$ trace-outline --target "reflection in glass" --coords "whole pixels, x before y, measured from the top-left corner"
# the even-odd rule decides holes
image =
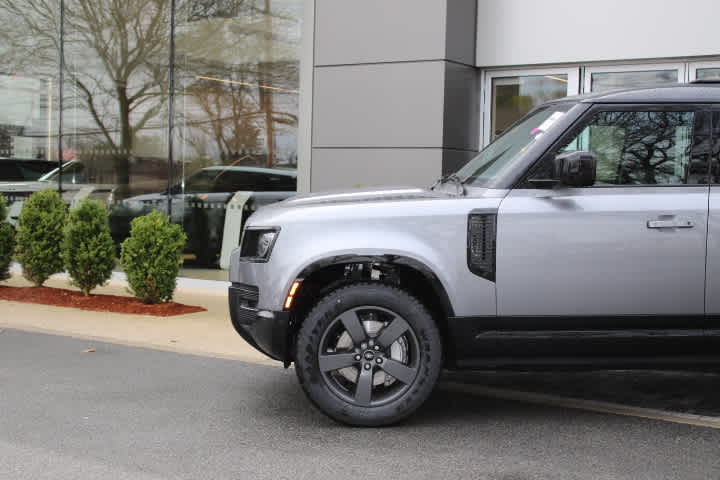
[[[64,0],[64,39],[59,38],[61,13],[58,2],[45,0],[0,0],[0,52],[4,61],[0,74],[0,193],[12,190],[11,201],[18,200],[10,213],[16,217],[29,193],[59,185],[58,156],[64,161],[62,176],[63,195],[68,204],[87,195],[105,202],[111,207],[111,231],[118,244],[128,235],[131,219],[157,208],[167,213],[171,206],[173,222],[183,225],[188,235],[187,258],[197,266],[217,268],[225,254],[238,245],[240,224],[259,206],[288,197],[296,191],[297,134],[301,0],[176,0],[175,64],[169,65],[171,0]],[[59,72],[58,45],[64,48],[63,112],[58,111]],[[174,159],[168,159],[170,121],[174,131]],[[175,97],[175,117],[168,118],[170,93]],[[63,119],[62,147],[58,146],[58,119]],[[174,74],[176,90],[169,92],[170,76]],[[170,160],[176,178],[169,179]]]
[[[652,112],[627,111],[623,112],[599,112],[586,127],[576,137],[571,140],[564,150],[587,150],[597,154],[597,185],[644,185],[701,183],[707,176],[707,162],[691,164],[692,130],[695,116],[693,112]]]
[[[491,131],[493,139],[535,107],[545,102],[567,96],[568,78],[566,74],[549,74],[547,75],[495,78],[492,79],[492,114]]]
[[[501,136],[491,143],[465,165],[457,173],[464,183],[477,186],[490,186],[493,180],[502,176],[517,163],[523,155],[551,126],[564,117],[573,104],[568,102],[564,102],[540,108],[530,115],[523,118]]]
[[[172,192],[173,220],[182,223],[191,240],[187,250],[186,267],[202,268],[223,266],[223,244],[237,244],[237,238],[226,238],[225,228],[242,222],[259,206],[288,197],[296,192],[297,131],[299,84],[299,52],[302,3],[298,0],[267,0],[223,1],[214,0],[205,2],[184,2],[179,5],[177,19],[177,81],[175,126],[176,130],[177,187]]]
[[[696,80],[716,80],[720,81],[720,68],[704,68],[696,70]]]
[[[66,0],[65,77],[64,127],[65,159],[83,163],[87,184],[112,185],[113,199],[117,201],[139,193],[162,190],[167,184],[167,119],[166,115],[169,36],[169,2],[165,0]]]
[[[675,69],[671,70],[639,71],[615,72],[599,72],[591,74],[591,92],[599,92],[616,89],[642,87],[648,87],[674,83],[678,82],[678,71]]]
[[[33,192],[47,188],[49,184],[36,181],[43,175],[57,167],[58,133],[58,65],[57,37],[59,14],[58,3],[44,0],[0,0],[0,56],[2,63],[0,70],[0,192],[7,198],[10,205],[10,222],[15,223],[25,199]]]

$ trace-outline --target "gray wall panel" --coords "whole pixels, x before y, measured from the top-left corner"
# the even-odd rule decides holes
[[[469,65],[475,65],[475,52],[477,17],[477,0],[447,0],[446,25],[446,51],[445,58],[451,60]]]
[[[420,62],[336,67],[319,67],[315,69],[313,124],[313,147],[442,147],[443,133],[444,62]]]
[[[445,76],[443,142],[443,147],[452,149],[477,150],[479,143],[479,80],[478,71],[473,67],[447,62],[445,66]]]
[[[316,38],[315,65],[326,65],[443,59],[445,54],[445,1],[431,0],[316,0]]]
[[[429,186],[441,175],[442,149],[313,149],[312,191],[321,191],[330,189],[395,185]]]

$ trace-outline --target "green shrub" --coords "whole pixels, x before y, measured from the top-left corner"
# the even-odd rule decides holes
[[[144,216],[136,218],[131,222],[131,229],[130,236],[122,243],[121,256],[121,262],[126,273],[131,292],[145,303],[161,303],[171,300],[176,286],[176,280],[182,260],[182,252],[186,237],[180,226],[171,224],[169,218],[156,210]]]
[[[7,216],[7,206],[4,196],[0,194],[0,280],[5,280],[10,278],[9,266],[12,259],[13,251],[15,247],[15,236],[14,227],[5,221]]]
[[[7,203],[4,196],[0,193],[0,222],[5,221],[6,221],[8,213],[8,208]]]
[[[71,210],[64,232],[62,251],[64,266],[72,280],[72,284],[80,288],[84,295],[89,295],[90,291],[98,286],[103,285],[110,278],[115,262],[114,256],[115,252],[114,245],[110,232],[107,210],[102,203],[85,198],[75,209]]]
[[[37,286],[41,286],[49,276],[63,270],[63,262],[61,254],[61,247],[63,239],[63,229],[66,218],[66,208],[59,193],[54,190],[45,190],[31,195],[24,205],[18,221],[16,258],[22,265],[24,277]]]

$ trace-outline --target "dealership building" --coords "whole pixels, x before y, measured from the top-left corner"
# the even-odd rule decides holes
[[[692,82],[696,79],[720,79],[720,4],[715,0],[635,0],[594,2],[559,0],[244,0],[0,0],[0,52],[4,61],[0,71],[0,192],[13,200],[16,214],[29,192],[62,184],[68,202],[87,196],[107,201],[121,237],[128,220],[155,207],[171,213],[174,221],[183,225],[189,236],[184,275],[223,278],[224,257],[237,242],[240,222],[256,207],[297,192],[385,185],[429,185],[442,174],[455,171],[520,117],[542,102],[567,96],[618,88]],[[50,170],[62,162],[64,174]]]

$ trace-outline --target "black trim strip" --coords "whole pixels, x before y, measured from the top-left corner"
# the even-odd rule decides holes
[[[511,316],[499,317],[495,316],[459,317],[452,317],[448,319],[451,324],[456,324],[459,328],[476,330],[477,333],[484,331],[567,331],[653,329],[683,329],[702,328],[706,325],[708,317],[701,314],[695,315],[633,315],[611,316]],[[720,315],[716,318],[720,321]]]
[[[599,369],[629,369],[668,368],[699,369],[711,367],[716,368],[720,363],[720,355],[653,356],[653,357],[622,355],[624,356],[552,356],[530,357],[510,357],[502,356],[481,358],[483,357],[458,360],[456,366],[461,369],[498,370],[502,369],[513,370],[576,370]]]

